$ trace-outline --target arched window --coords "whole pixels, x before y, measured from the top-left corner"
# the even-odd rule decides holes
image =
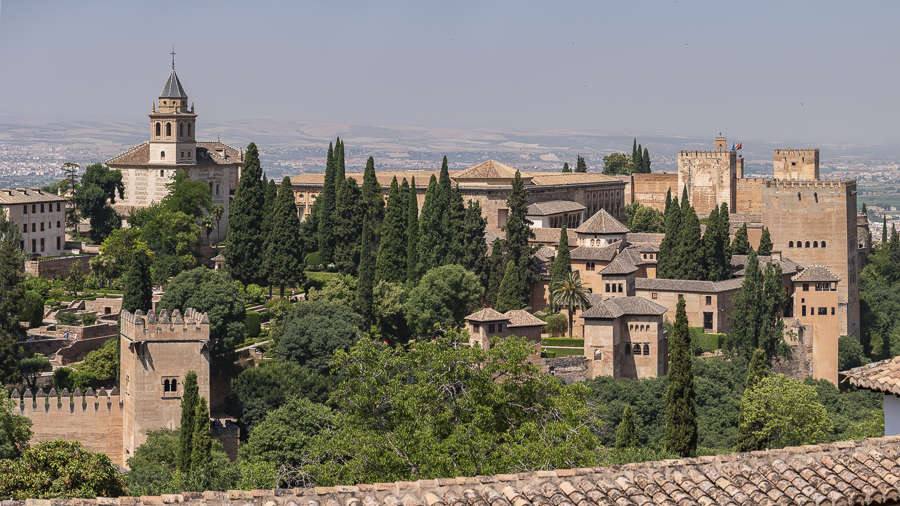
[[[793,241],[789,241],[789,247],[792,248],[794,247],[794,243]]]
[[[636,355],[640,355],[641,353],[641,348],[640,344],[634,344],[633,347],[633,354]]]
[[[177,392],[177,381],[176,379],[172,379],[171,381],[170,388],[172,392]]]
[[[633,331],[634,329],[634,325],[632,324],[629,325],[629,330]]]
[[[806,241],[805,246],[806,248],[810,248],[810,242],[808,241]]]
[[[192,125],[193,124],[189,123],[187,125],[187,133],[188,137],[191,137],[192,133]]]
[[[165,381],[164,379],[164,392],[169,392],[170,390],[170,382],[167,378]]]
[[[164,171],[162,168],[160,171],[160,177],[164,177]],[[163,151],[161,154],[164,159],[165,155]]]
[[[158,121],[156,124],[155,134],[158,138],[161,134],[161,125]]]
[[[649,344],[644,344],[643,347],[643,354],[649,356],[650,354],[650,349]]]
[[[185,157],[185,153],[186,152],[182,151],[180,153],[182,159],[186,158]]]
[[[818,241],[814,241],[813,244],[813,248],[818,248]]]
[[[171,123],[166,122],[166,135],[167,137],[171,137],[172,133]]]
[[[802,241],[797,241],[797,243],[796,243],[798,248],[802,248]]]
[[[184,135],[184,123],[180,123],[179,126],[179,137],[183,137]]]
[[[161,151],[160,153],[160,157],[161,159],[165,159],[165,151]],[[162,176],[162,169],[161,171],[161,178]]]
[[[824,248],[826,247],[826,242],[824,241],[821,242],[821,247]]]

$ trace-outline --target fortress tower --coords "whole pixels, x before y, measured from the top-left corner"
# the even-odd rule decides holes
[[[819,179],[819,148],[813,149],[778,149],[774,150],[774,178],[780,180],[790,180],[807,181]]]
[[[151,309],[146,316],[139,310],[133,314],[126,311],[121,312],[120,367],[123,426],[122,435],[125,461],[134,455],[134,450],[145,441],[147,431],[163,428],[174,429],[180,427],[181,405],[185,376],[190,371],[196,371],[200,397],[209,398],[209,374],[210,324],[206,314],[187,309],[183,316],[177,308],[170,316],[164,309],[157,316]]]
[[[679,151],[678,156],[678,186],[677,195],[680,199],[686,186],[690,201],[697,213],[702,216],[706,215],[716,206],[724,202],[728,204],[730,210],[735,209],[735,185],[738,168],[738,158],[736,152],[719,148],[725,146],[725,138],[717,137],[716,141],[717,151]]]

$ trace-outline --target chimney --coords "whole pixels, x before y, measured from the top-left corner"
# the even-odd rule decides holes
[[[771,253],[770,260],[773,261],[782,261],[782,252],[779,250],[773,250]]]

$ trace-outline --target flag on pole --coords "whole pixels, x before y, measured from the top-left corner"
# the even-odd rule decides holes
[[[740,143],[738,144],[736,149],[741,150],[742,148],[742,143]]]
[[[736,145],[733,143],[731,150],[734,151],[736,149]]]

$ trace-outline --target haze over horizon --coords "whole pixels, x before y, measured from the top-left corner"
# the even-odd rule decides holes
[[[789,145],[839,143],[900,145],[900,133],[893,123],[900,107],[893,85],[900,76],[895,62],[900,46],[891,26],[900,11],[898,3],[767,2],[729,6],[712,2],[456,2],[448,5],[406,2],[330,4],[307,2],[240,3],[236,2],[7,2],[0,3],[0,64],[8,73],[1,83],[0,121],[91,121],[106,118],[142,122],[170,70],[170,48],[174,43],[176,70],[202,121],[209,124],[253,119],[523,131],[560,131],[709,138],[721,131],[738,140],[757,139]]]

